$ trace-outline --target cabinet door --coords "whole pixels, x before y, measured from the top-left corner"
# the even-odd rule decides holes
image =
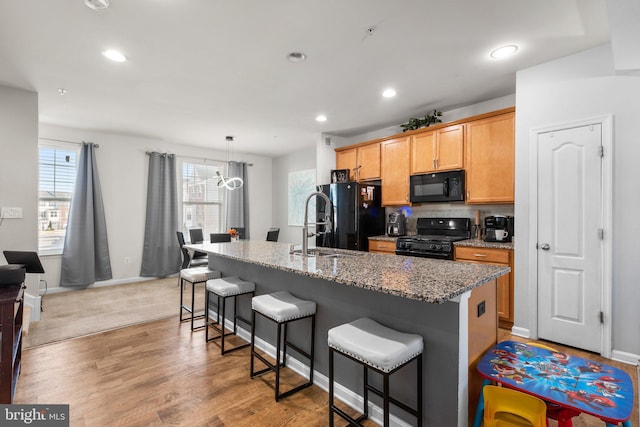
[[[354,170],[357,165],[357,153],[356,148],[353,148],[336,152],[336,169],[349,169],[350,173],[350,180],[355,180],[354,174]]]
[[[506,249],[484,248],[457,246],[455,248],[455,260],[460,261],[502,265],[507,265],[511,268],[511,272],[505,275],[501,276],[497,279],[497,310],[500,323],[500,327],[509,328],[513,327],[513,319],[514,315],[513,310],[513,286],[514,280],[513,251]]]
[[[437,144],[437,132],[434,131],[417,134],[411,136],[411,163],[410,174],[426,173],[435,171],[436,150]]]
[[[405,205],[409,205],[409,168],[410,150],[409,137],[390,139],[381,143],[382,201],[383,206]]]
[[[380,143],[376,143],[372,144],[357,147],[357,164],[360,168],[358,173],[355,174],[357,180],[379,179],[381,170],[380,163]]]
[[[509,203],[514,201],[515,122],[515,113],[509,113],[467,123],[466,136],[466,184],[467,194],[466,203]]]
[[[464,165],[464,152],[463,148],[464,140],[464,125],[457,125],[444,128],[438,130],[438,137],[437,144],[438,150],[436,160],[436,168],[440,171],[462,169]]]

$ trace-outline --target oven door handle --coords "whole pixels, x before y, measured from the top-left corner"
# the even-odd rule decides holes
[[[445,197],[449,197],[449,178],[445,178],[443,182],[443,189],[444,195]]]

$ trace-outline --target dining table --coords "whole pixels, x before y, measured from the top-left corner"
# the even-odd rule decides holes
[[[512,341],[503,341],[486,351],[478,362],[477,369],[483,380],[483,386],[491,383],[495,383],[542,399],[547,404],[547,418],[558,420],[558,427],[572,427],[572,418],[583,413],[599,418],[607,426],[616,426],[631,427],[630,418],[635,403],[633,383],[629,375],[624,371],[601,362],[525,343]],[[474,420],[474,427],[480,427],[484,411],[484,400],[481,392]]]

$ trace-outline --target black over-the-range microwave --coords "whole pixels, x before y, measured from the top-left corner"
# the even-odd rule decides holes
[[[414,175],[410,177],[410,202],[414,203],[447,202],[464,201],[464,170],[459,170],[455,171],[441,172],[418,175]]]

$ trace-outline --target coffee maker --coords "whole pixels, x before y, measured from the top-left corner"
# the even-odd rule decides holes
[[[514,230],[514,217],[511,216],[495,215],[485,217],[485,227],[483,231],[483,239],[488,242],[512,242]]]
[[[390,214],[388,218],[387,229],[387,236],[402,236],[406,235],[406,218],[403,212],[398,211]]]

